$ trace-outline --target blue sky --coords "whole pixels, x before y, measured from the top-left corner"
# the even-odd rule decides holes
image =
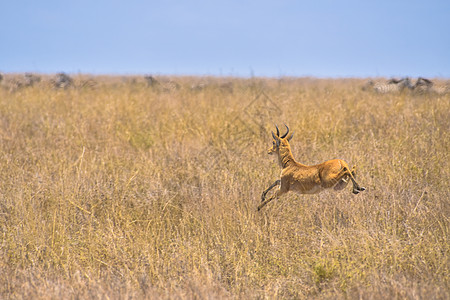
[[[51,73],[60,72],[102,74],[154,74],[240,76],[306,76],[329,77],[421,76],[450,78],[450,1],[424,0],[339,1],[239,0],[224,1],[202,0],[185,1],[163,0],[150,1],[132,0],[123,1],[109,0],[18,0],[8,1],[0,2],[0,72],[28,72]]]

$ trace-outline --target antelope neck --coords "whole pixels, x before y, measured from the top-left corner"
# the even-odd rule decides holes
[[[279,154],[278,157],[281,168],[286,168],[289,164],[294,163],[295,163],[295,159],[293,157],[291,150],[289,146],[281,146],[279,150]]]

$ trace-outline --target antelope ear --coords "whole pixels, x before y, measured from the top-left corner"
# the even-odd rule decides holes
[[[293,137],[294,133],[292,133],[288,138],[287,140],[290,141]]]

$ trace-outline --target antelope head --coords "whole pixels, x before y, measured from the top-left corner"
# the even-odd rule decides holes
[[[280,148],[289,148],[289,142],[292,138],[293,137],[293,133],[288,137],[287,137],[289,133],[289,129],[287,125],[285,123],[285,126],[287,130],[285,134],[281,136],[278,128],[276,124],[276,128],[277,132],[276,136],[273,131],[272,133],[273,141],[272,148],[271,146],[268,150],[268,154],[270,155],[276,153],[274,154],[279,154]]]

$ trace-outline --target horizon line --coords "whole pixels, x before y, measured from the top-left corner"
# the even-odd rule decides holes
[[[412,78],[425,77],[435,79],[450,79],[450,77],[435,75],[437,76],[413,75],[369,75],[365,76],[361,75],[334,75],[324,76],[308,74],[296,75],[258,75],[252,74],[248,75],[232,74],[227,75],[221,74],[206,73],[202,74],[196,73],[190,73],[150,72],[88,72],[78,71],[74,72],[60,71],[53,72],[31,71],[0,71],[0,74],[5,75],[10,75],[33,74],[47,76],[55,75],[62,73],[73,76],[75,75],[92,76],[129,77],[151,76],[160,77],[196,77],[200,78],[204,77],[221,78],[234,78],[243,79],[262,78],[271,79],[294,78],[300,79],[304,78],[325,79],[359,79],[382,78]]]

